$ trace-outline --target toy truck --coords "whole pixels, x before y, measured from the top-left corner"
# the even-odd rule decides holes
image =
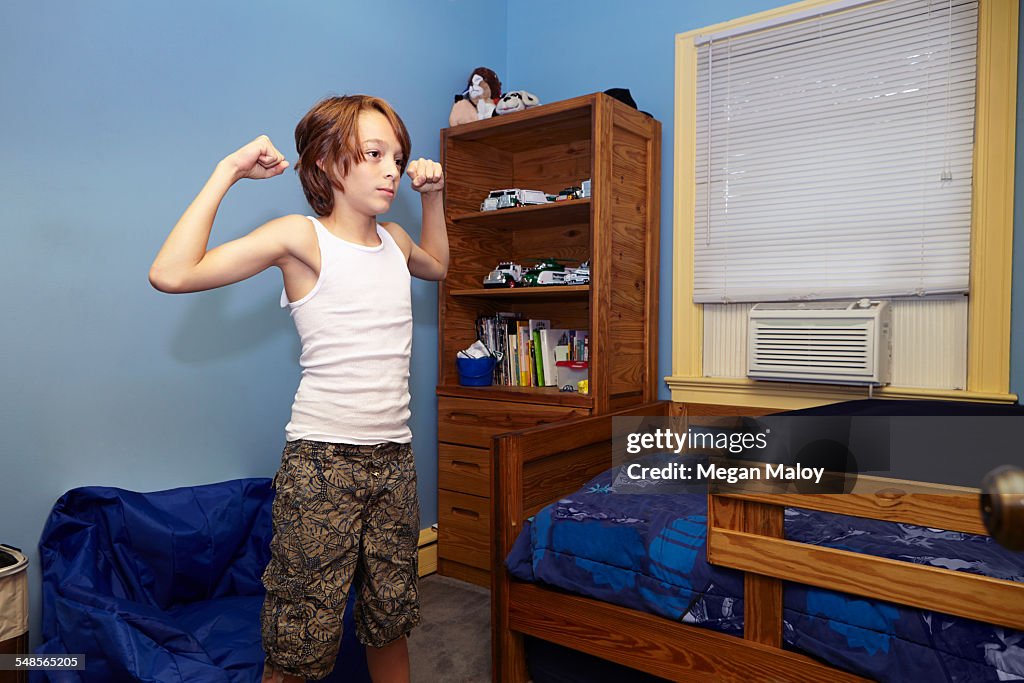
[[[528,205],[545,204],[549,202],[548,196],[544,192],[537,190],[511,189],[505,189],[491,191],[480,207],[480,211],[487,211],[518,206]]]

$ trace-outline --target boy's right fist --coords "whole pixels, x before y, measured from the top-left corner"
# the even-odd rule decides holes
[[[262,135],[227,157],[223,161],[237,178],[244,178],[261,179],[273,177],[282,173],[290,164],[277,149],[266,135]]]

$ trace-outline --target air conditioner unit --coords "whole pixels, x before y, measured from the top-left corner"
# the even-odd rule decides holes
[[[858,301],[782,303],[764,303],[755,305],[750,311],[748,321],[748,378],[762,380],[867,385],[889,384],[891,349],[891,313],[887,302],[862,299]]]

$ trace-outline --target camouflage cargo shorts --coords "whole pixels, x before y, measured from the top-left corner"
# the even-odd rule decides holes
[[[262,577],[267,593],[261,616],[263,646],[270,663],[288,673],[316,680],[328,675],[334,666],[341,640],[343,615],[352,582],[356,584],[355,623],[359,641],[377,648],[407,634],[420,621],[417,585],[417,552],[419,517],[414,458],[410,444],[385,443],[370,447],[301,440],[286,443],[280,468],[274,480],[273,531],[270,561]]]

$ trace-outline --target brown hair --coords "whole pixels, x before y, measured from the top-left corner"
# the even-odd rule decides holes
[[[352,95],[340,97],[329,97],[319,102],[304,116],[295,129],[296,146],[299,158],[295,166],[306,198],[314,212],[321,216],[330,214],[334,206],[333,188],[342,189],[341,180],[349,171],[353,163],[361,163],[363,158],[358,132],[358,116],[361,111],[378,111],[388,119],[400,144],[403,158],[399,173],[403,173],[408,162],[411,144],[407,130],[402,120],[385,100],[365,95]]]

